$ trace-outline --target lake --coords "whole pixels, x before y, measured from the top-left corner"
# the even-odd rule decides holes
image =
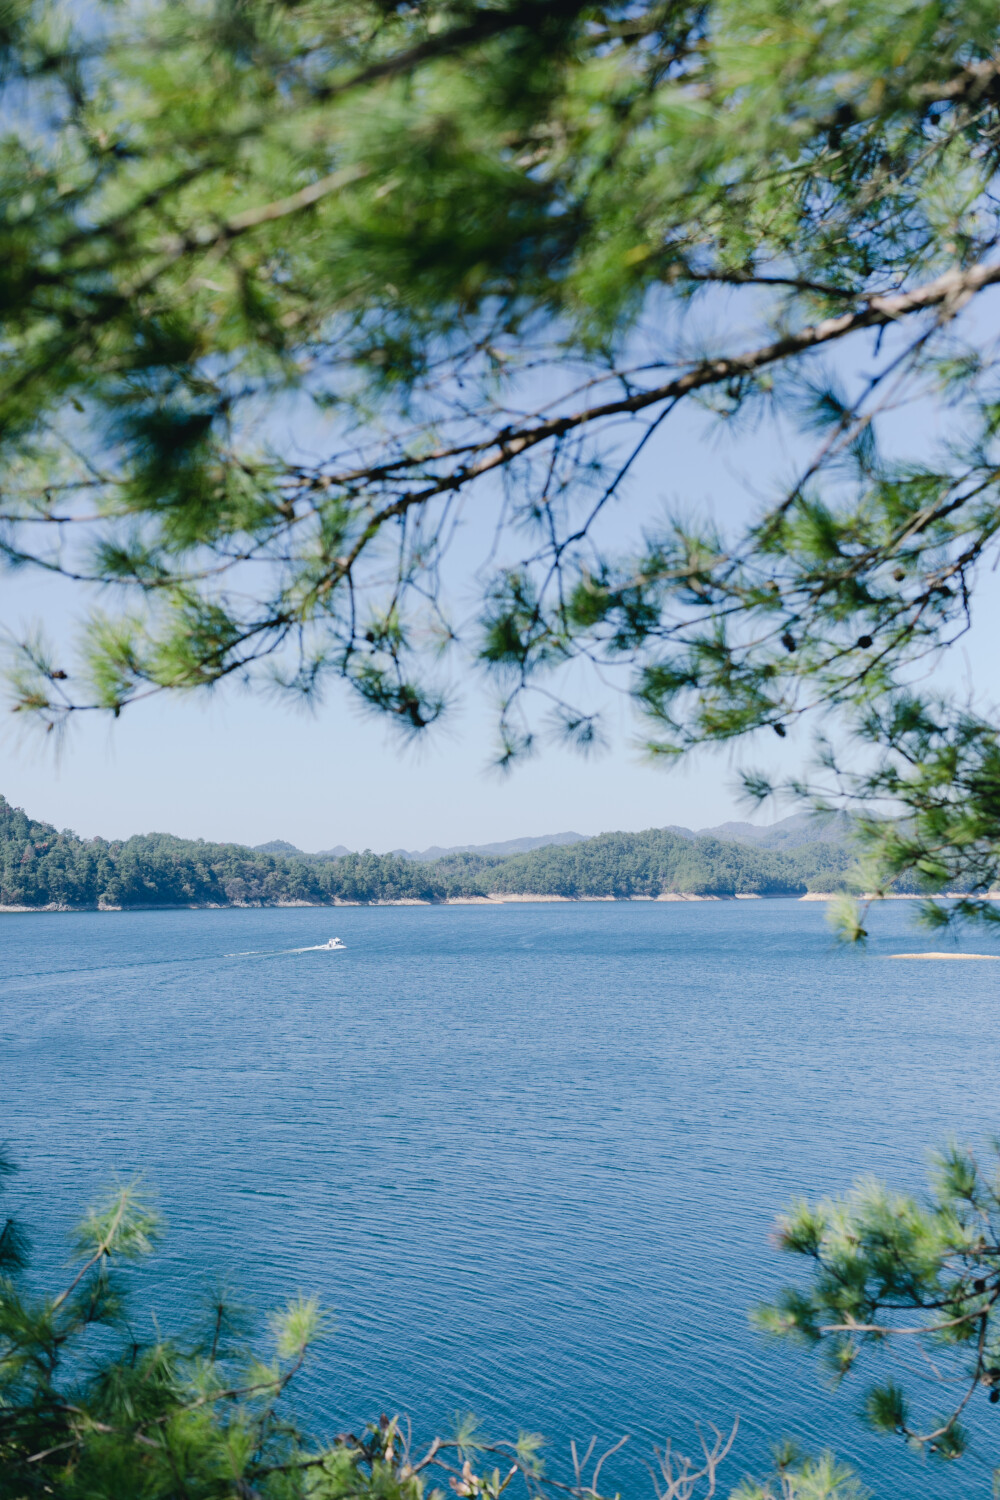
[[[695,1419],[743,1422],[724,1480],[765,1465],[768,1441],[792,1433],[807,1446],[833,1445],[881,1496],[989,1494],[989,1453],[1000,1448],[1000,1416],[977,1397],[974,1455],[945,1470],[861,1430],[855,1419],[865,1379],[826,1390],[810,1357],[750,1332],[746,1310],[800,1272],[768,1242],[774,1215],[795,1195],[838,1191],[871,1170],[906,1188],[922,1183],[927,1150],[951,1134],[978,1142],[1000,1126],[1000,964],[889,963],[886,952],[946,946],[915,932],[909,902],[879,908],[868,953],[835,949],[820,904],[776,901],[0,915],[0,1128],[24,1168],[9,1197],[36,1232],[40,1272],[62,1275],[63,1237],[87,1201],[111,1178],[140,1170],[156,1191],[168,1230],[163,1252],[143,1275],[144,1295],[168,1328],[210,1279],[222,1277],[262,1309],[296,1290],[319,1295],[336,1324],[301,1387],[300,1404],[326,1432],[390,1410],[409,1413],[424,1436],[471,1409],[493,1437],[532,1427],[548,1435],[557,1469],[570,1439],[632,1437],[609,1473],[631,1496],[652,1493],[641,1456],[669,1434],[689,1446]],[[334,934],[347,943],[344,953],[286,952]],[[973,933],[964,946],[989,952],[990,938]]]

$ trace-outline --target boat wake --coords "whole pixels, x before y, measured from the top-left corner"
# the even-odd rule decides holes
[[[228,953],[225,957],[240,957],[249,956],[260,957],[281,956],[319,951],[324,952],[345,951],[346,945],[338,938],[332,938],[325,943],[282,950],[250,950]]]

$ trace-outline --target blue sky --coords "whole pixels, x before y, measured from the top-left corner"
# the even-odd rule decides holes
[[[454,716],[419,744],[406,746],[384,724],[360,713],[348,694],[334,689],[314,714],[228,686],[203,699],[165,699],[132,705],[118,722],[79,716],[58,755],[35,735],[18,736],[18,719],[0,726],[0,793],[38,817],[86,835],[120,836],[153,830],[253,843],[281,836],[308,850],[340,844],[377,849],[488,841],[568,830],[585,834],[679,823],[697,827],[739,815],[731,755],[714,753],[677,770],[651,764],[636,746],[639,727],[626,701],[608,698],[610,751],[591,759],[555,746],[503,777],[490,769],[495,752],[493,691],[468,674]],[[695,504],[714,505],[730,488],[737,451],[708,444],[699,421],[680,424],[645,464],[622,511],[640,513],[682,493]],[[0,616],[15,628],[40,617],[56,640],[66,634],[80,597],[32,572],[0,580]],[[471,560],[488,552],[489,535],[477,536],[475,521],[460,544]]]
[[[587,834],[615,828],[638,828],[675,822],[702,825],[734,814],[728,762],[724,757],[677,773],[651,767],[624,744],[596,760],[555,748],[503,778],[487,769],[491,744],[487,708],[472,703],[453,728],[418,746],[402,747],[384,728],[335,698],[317,716],[305,716],[230,693],[202,706],[162,702],[138,707],[114,725],[91,723],[75,732],[56,763],[33,742],[4,741],[1,786],[5,796],[40,817],[88,836],[100,832],[110,836],[153,830],[254,843],[281,836],[308,850],[332,846],[384,849],[494,840],[571,829]]]
[[[116,722],[81,715],[61,749],[17,732],[19,720],[0,717],[0,792],[32,815],[89,836],[158,831],[254,843],[281,836],[308,850],[332,846],[383,849],[497,840],[573,829],[584,834],[678,823],[697,828],[748,814],[738,798],[738,764],[791,769],[805,752],[805,737],[780,745],[771,734],[750,746],[701,754],[678,768],[650,763],[637,746],[639,726],[625,701],[607,700],[611,750],[591,759],[554,746],[503,778],[492,770],[494,708],[490,689],[466,672],[459,707],[447,724],[416,745],[404,746],[383,724],[362,715],[345,693],[335,690],[314,714],[230,686],[202,699],[165,699],[134,705]],[[775,427],[727,437],[694,406],[679,410],[650,446],[631,479],[629,492],[610,520],[615,542],[667,505],[709,512],[723,522],[746,518],[801,459],[802,449]],[[985,575],[974,633],[952,652],[941,676],[952,686],[974,685],[981,702],[996,698],[1000,597],[996,574]],[[33,573],[0,576],[0,621],[16,629],[40,617],[57,640],[67,633],[72,611],[87,601]],[[913,452],[946,435],[950,415],[925,403],[895,418],[894,445]],[[489,550],[489,521],[478,522],[474,506],[459,556],[480,559]]]
[[[94,719],[75,725],[59,755],[35,736],[18,737],[10,720],[0,744],[0,792],[35,816],[86,835],[120,836],[153,830],[253,843],[281,836],[308,850],[340,844],[378,849],[489,841],[572,829],[583,834],[677,823],[696,828],[748,814],[736,797],[738,760],[772,767],[793,765],[804,749],[802,741],[780,746],[770,735],[739,751],[706,752],[675,768],[649,763],[633,745],[636,725],[625,703],[610,706],[615,738],[609,752],[590,759],[554,746],[502,777],[488,768],[493,749],[491,704],[485,694],[472,691],[453,722],[426,740],[408,747],[337,692],[313,715],[228,689],[207,700],[161,700],[132,707],[117,723]],[[993,575],[976,632],[953,655],[946,674],[953,683],[975,682],[983,691],[996,687],[1000,609]]]

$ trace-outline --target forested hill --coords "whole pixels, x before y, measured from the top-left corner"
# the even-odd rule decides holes
[[[576,897],[653,897],[670,892],[710,895],[793,895],[840,888],[853,857],[844,843],[815,842],[785,852],[712,837],[691,839],[665,829],[606,834],[571,845],[551,846],[506,857],[459,854],[421,864],[395,855],[352,854],[336,857],[276,854],[232,844],[215,844],[154,833],[121,841],[88,840],[31,819],[0,797],[0,906],[87,908],[354,902],[429,900],[492,895],[537,895]]]
[[[531,893],[576,896],[655,896],[669,892],[716,895],[753,894],[764,895],[795,894],[841,887],[855,856],[845,844],[813,843],[785,853],[710,837],[689,839],[666,830],[652,829],[637,833],[607,833],[571,846],[551,846],[501,860],[488,873],[488,889],[495,893]]]

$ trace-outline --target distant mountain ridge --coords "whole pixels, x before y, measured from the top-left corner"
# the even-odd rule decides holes
[[[569,845],[586,841],[588,836],[572,832],[565,832],[555,834],[531,837],[524,837],[480,845],[466,844],[448,847],[432,846],[422,851],[409,851],[402,849],[395,849],[389,852],[398,857],[414,861],[431,862],[456,854],[496,855],[501,857],[528,852],[543,847]]]
[[[818,841],[836,843],[845,842],[850,834],[850,820],[844,813],[822,817],[803,811],[768,825],[759,825],[744,821],[732,821],[696,830],[678,825],[666,825],[662,831],[687,839],[718,838],[729,842],[748,843],[767,849],[791,849]],[[418,851],[394,848],[387,855],[411,861],[429,863],[458,854],[505,857],[548,847],[566,846],[585,842],[593,836],[568,831],[560,833],[523,837],[485,844],[463,844],[455,846],[434,846]],[[277,839],[253,846],[254,852],[287,855],[305,855],[301,849],[283,840]],[[325,859],[341,858],[353,852],[342,844],[304,856]]]
[[[808,812],[800,812],[768,825],[759,825],[744,821],[729,821],[716,826],[693,831],[688,829],[673,826],[668,830],[692,838],[713,837],[736,843],[750,843],[762,848],[775,849],[791,849],[816,842],[845,843],[851,836],[851,821],[847,814],[818,815]]]

